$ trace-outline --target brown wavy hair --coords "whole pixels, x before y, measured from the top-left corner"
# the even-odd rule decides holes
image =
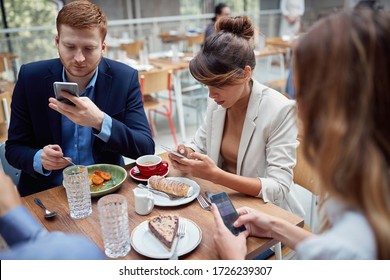
[[[296,76],[295,77],[299,115],[303,121],[303,131],[305,142],[303,149],[306,157],[318,170],[322,187],[322,197],[326,196],[339,198],[350,207],[362,212],[367,219],[375,233],[379,259],[390,259],[390,83],[390,13],[364,9],[332,15],[318,22],[298,43],[294,51]]]
[[[245,76],[245,66],[249,65],[253,70],[256,64],[253,40],[255,30],[250,19],[245,16],[241,17],[225,17],[218,20],[215,25],[216,31],[214,34],[207,38],[200,52],[191,61],[189,66],[190,71],[194,78],[205,85],[218,87],[226,85],[235,85],[241,83]]]
[[[88,29],[97,27],[100,29],[100,33],[104,42],[107,32],[107,18],[105,14],[101,8],[94,4],[88,1],[84,0],[77,1],[73,1],[67,4],[62,8],[58,14],[56,21],[57,31],[60,35],[60,29],[61,25],[66,25],[73,28],[80,29]]]

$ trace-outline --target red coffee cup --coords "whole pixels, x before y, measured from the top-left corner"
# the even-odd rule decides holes
[[[162,160],[162,158],[156,155],[147,155],[139,157],[136,161],[136,165],[143,176],[149,177],[153,175],[164,175],[168,170],[168,162]]]

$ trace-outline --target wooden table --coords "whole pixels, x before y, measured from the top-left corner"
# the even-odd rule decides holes
[[[84,219],[76,220],[70,218],[68,204],[64,187],[60,186],[22,198],[22,202],[28,209],[48,231],[59,231],[82,234],[88,237],[92,240],[104,251],[103,240],[101,234],[97,205],[98,198],[92,198],[92,204],[93,210],[92,215]],[[202,239],[197,248],[185,255],[179,259],[204,260],[208,260],[219,259],[213,241],[214,219],[212,213],[201,208],[196,199],[185,205],[170,207],[163,207],[155,206],[151,214],[145,216],[141,216],[135,213],[134,206],[134,199],[133,190],[138,183],[129,176],[116,193],[123,195],[128,199],[129,215],[129,225],[131,231],[150,216],[167,213],[173,213],[185,218],[189,219],[196,223],[202,230]],[[190,177],[200,185],[202,195],[205,191],[218,192],[223,191],[227,192],[236,208],[246,206],[283,218],[291,223],[302,227],[304,223],[302,219],[270,203],[265,204],[261,199],[247,196],[208,181]],[[248,252],[247,259],[251,259],[255,257],[277,243],[277,241],[272,239],[265,239],[250,237],[247,242]],[[36,197],[41,199],[48,209],[57,212],[57,216],[51,220],[45,219],[41,208],[35,204],[33,200]],[[122,259],[148,259],[133,249]],[[168,177],[173,176],[181,176],[180,172],[171,168]],[[125,168],[128,170],[134,165],[130,165]],[[166,159],[166,153],[161,156]]]
[[[276,47],[291,48],[291,40],[287,41],[282,40],[282,38],[280,37],[268,37],[270,38],[266,38],[266,44],[267,46]]]

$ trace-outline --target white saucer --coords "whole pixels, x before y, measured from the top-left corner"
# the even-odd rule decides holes
[[[147,182],[148,180],[151,176],[143,176],[142,174],[138,174],[138,170],[137,166],[134,166],[129,172],[130,177],[138,181]],[[165,174],[155,174],[165,177],[169,172],[169,168],[168,168]]]

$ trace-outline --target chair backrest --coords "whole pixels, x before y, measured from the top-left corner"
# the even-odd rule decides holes
[[[312,232],[318,232],[317,219],[318,221],[317,214],[318,196],[320,192],[319,179],[316,171],[309,164],[305,158],[303,154],[303,148],[304,143],[302,135],[299,135],[298,137],[300,144],[297,149],[297,161],[296,165],[294,169],[294,183],[299,185],[311,193],[310,205],[309,210],[309,216],[306,216],[305,220],[311,229]]]
[[[20,170],[15,168],[9,164],[5,157],[5,143],[1,143],[0,146],[0,157],[2,166],[4,173],[11,177],[15,185],[18,185],[19,180],[21,171]]]
[[[172,72],[169,70],[164,69],[162,70],[154,70],[140,73],[140,77],[139,77],[141,89],[142,94],[145,95],[151,95],[150,94],[162,91],[167,91],[165,90],[171,91],[172,87]]]
[[[10,106],[11,100],[12,98],[11,93],[12,92],[6,91],[2,93],[0,93],[0,124],[4,123],[8,124],[7,125],[8,128],[10,117]]]
[[[11,69],[10,54],[6,54],[2,53],[1,55],[0,53],[0,72],[4,72],[10,69]]]
[[[13,72],[11,60],[15,59],[18,57],[16,55],[8,53],[0,53],[0,79],[11,81],[13,80],[13,75],[12,70]]]
[[[132,57],[138,57],[140,53],[141,50],[143,49],[144,43],[143,41],[136,41],[129,43],[121,44],[120,47],[121,50],[126,52],[127,56]]]
[[[315,195],[319,195],[319,180],[315,170],[309,165],[304,156],[302,150],[303,140],[301,137],[300,142],[301,142],[297,149],[297,161],[296,165],[294,169],[294,183],[295,183],[301,186],[309,191]]]

